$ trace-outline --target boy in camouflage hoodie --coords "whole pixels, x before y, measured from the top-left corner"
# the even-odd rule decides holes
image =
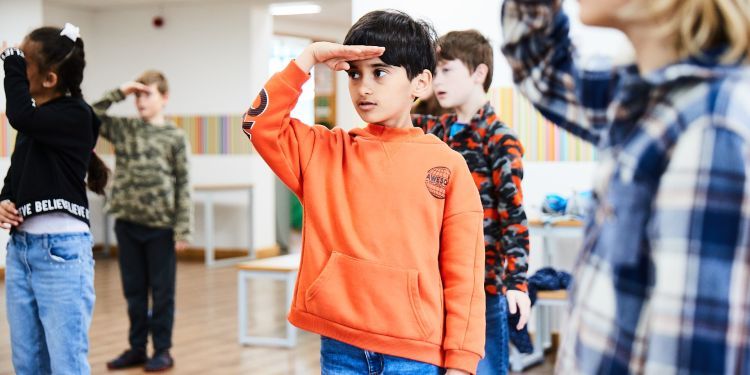
[[[522,330],[530,314],[530,302],[527,292],[527,278],[529,247],[529,235],[521,185],[523,174],[522,158],[524,149],[510,128],[501,121],[487,98],[493,71],[493,51],[489,40],[475,30],[449,32],[438,40],[437,67],[433,82],[434,93],[441,107],[451,109],[451,112],[440,116],[414,115],[412,119],[415,126],[423,128],[426,133],[433,134],[464,156],[479,191],[484,211],[486,323],[485,358],[478,363],[477,375],[507,375],[509,364],[509,314],[514,315],[518,312],[518,322],[513,329]]]
[[[184,250],[190,242],[192,223],[188,155],[189,147],[184,132],[165,120],[163,110],[169,98],[167,82],[162,73],[155,71],[146,71],[134,82],[128,82],[109,92],[93,106],[102,121],[100,134],[114,145],[116,159],[115,178],[105,210],[116,218],[115,231],[117,237],[120,270],[124,294],[127,301],[130,324],[129,337],[130,348],[106,365],[111,369],[117,369],[145,365],[146,371],[160,371],[173,367],[173,360],[170,353],[175,301],[176,251]],[[123,101],[129,94],[135,94],[135,102],[140,118],[125,118],[108,116],[105,111],[115,102]],[[149,329],[153,340],[154,356],[148,360],[146,350]],[[152,296],[152,312],[149,317],[149,290]]]

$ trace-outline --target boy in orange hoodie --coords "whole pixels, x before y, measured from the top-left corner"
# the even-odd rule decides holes
[[[344,44],[313,43],[283,70],[269,80],[245,116],[242,127],[261,156],[299,198],[305,208],[302,259],[289,319],[294,325],[321,335],[321,373],[349,374],[360,373],[438,374],[446,367],[448,374],[473,374],[483,353],[485,324],[484,269],[483,213],[478,193],[464,158],[437,138],[412,125],[409,110],[414,99],[429,93],[435,64],[435,33],[431,26],[397,11],[374,11],[363,16],[348,32]],[[309,126],[289,116],[315,63],[325,63],[334,70],[348,71],[351,100],[367,126],[346,132],[339,129],[329,130],[322,126]]]

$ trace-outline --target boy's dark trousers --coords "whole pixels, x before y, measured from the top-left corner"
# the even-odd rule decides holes
[[[146,349],[149,330],[151,333],[155,352],[169,349],[171,345],[175,305],[176,260],[174,234],[172,229],[150,227],[118,219],[115,223],[115,229],[118,245],[118,253],[121,277],[124,294],[127,301],[130,324],[129,342],[132,349]],[[149,316],[149,290],[152,296],[151,316]]]

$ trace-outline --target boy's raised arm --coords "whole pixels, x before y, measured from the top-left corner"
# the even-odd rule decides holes
[[[111,90],[104,94],[100,100],[91,105],[95,113],[101,119],[100,135],[112,143],[116,143],[123,139],[123,127],[130,124],[135,124],[138,120],[134,118],[111,116],[107,114],[107,110],[115,103],[123,101],[129,94],[149,89],[142,84],[137,82],[128,82],[115,89]]]
[[[601,134],[607,129],[606,109],[613,98],[613,94],[619,77],[616,69],[590,71],[581,69],[574,59],[574,50],[569,33],[570,25],[568,17],[562,9],[560,0],[508,0],[503,3],[502,10],[503,53],[512,69],[515,83],[524,94],[546,118],[577,136],[591,143],[598,144]]]

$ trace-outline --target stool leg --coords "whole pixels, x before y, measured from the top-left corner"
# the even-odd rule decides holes
[[[215,256],[214,229],[214,213],[213,198],[210,191],[205,194],[204,221],[204,237],[205,244],[204,261],[207,267],[213,267],[216,261]]]
[[[237,297],[238,305],[238,339],[240,344],[244,344],[246,340],[247,330],[247,279],[244,272],[240,271],[238,274],[238,299]]]
[[[287,274],[286,285],[286,313],[288,314],[291,310],[292,303],[294,292],[295,286],[296,276],[295,272],[290,272]],[[297,342],[297,328],[290,323],[287,318],[286,327],[286,331],[287,343],[288,347],[294,347]]]

